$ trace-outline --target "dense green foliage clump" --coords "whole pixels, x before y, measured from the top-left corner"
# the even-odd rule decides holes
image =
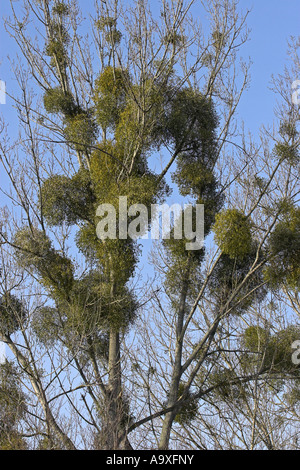
[[[73,225],[82,220],[93,220],[95,210],[94,203],[95,199],[93,191],[89,172],[83,168],[78,171],[73,177],[69,178],[62,175],[55,175],[46,179],[42,187],[41,196],[41,203],[44,216],[49,226],[58,226],[64,224]]]
[[[27,315],[27,311],[23,304],[23,302],[13,295],[9,293],[5,293],[0,299],[0,333],[6,335],[10,335],[17,331],[21,328],[23,323],[26,319]]]
[[[246,367],[252,366],[254,365],[261,366],[266,370],[271,370],[288,374],[299,376],[299,366],[293,364],[291,356],[293,342],[299,340],[300,330],[299,326],[290,326],[272,335],[269,329],[258,326],[250,326],[245,331],[243,338],[243,345],[247,351],[244,361]]]
[[[270,285],[275,288],[286,283],[290,288],[299,290],[300,286],[300,208],[289,205],[282,211],[281,219],[276,225],[270,236],[268,249],[271,259],[265,270],[265,278]]]
[[[69,92],[64,92],[59,86],[55,88],[49,89],[45,92],[44,97],[44,106],[47,112],[51,114],[56,114],[60,112],[64,115],[71,115],[75,110],[75,105],[73,95]]]
[[[236,209],[230,209],[223,211],[216,215],[216,220],[214,226],[214,234],[216,242],[224,254],[229,256],[231,258],[242,258],[251,252],[252,246],[251,221],[244,215]]]
[[[67,116],[65,120],[64,134],[72,149],[73,148],[78,152],[87,152],[94,145],[96,141],[97,131],[97,126],[95,121],[92,115],[87,111],[79,110],[75,115]]]
[[[243,258],[233,258],[226,254],[222,254],[216,266],[208,284],[211,295],[216,302],[216,314],[226,306],[230,310],[231,314],[235,314],[239,315],[247,310],[254,302],[260,303],[267,294],[262,266],[260,262],[263,258],[263,254],[259,252],[257,243],[253,243],[251,249],[248,254],[243,256]]]
[[[91,271],[86,275],[74,281],[73,287],[67,298],[58,299],[55,307],[42,307],[36,310],[30,324],[41,343],[49,346],[55,344],[59,338],[64,337],[66,342],[72,350],[79,348],[81,356],[88,351],[92,342],[97,357],[107,358],[108,352],[108,332],[112,329],[125,331],[134,320],[138,306],[133,293],[126,287],[116,289],[114,295],[114,301],[111,302],[110,286],[103,276],[97,271]]]
[[[27,450],[27,446],[26,441],[20,433],[17,426],[24,416],[26,409],[26,398],[21,388],[21,384],[18,372],[16,368],[12,362],[6,360],[5,362],[0,365],[0,450]]]
[[[286,161],[290,164],[294,165],[299,163],[300,161],[300,157],[298,147],[292,144],[287,142],[282,142],[284,143],[277,143],[275,147],[274,152],[277,158],[281,161]]]
[[[67,4],[63,1],[57,1],[55,5],[53,5],[52,12],[57,15],[61,17],[63,17],[67,16],[70,12],[70,10]]]
[[[183,425],[187,425],[193,421],[197,415],[198,409],[198,402],[195,398],[194,400],[191,392],[189,392],[185,394],[185,396],[186,404],[183,405],[180,410],[176,415],[174,421],[179,424]],[[179,397],[179,399],[184,392],[185,392],[185,386],[184,382],[179,384],[178,393]]]
[[[40,277],[42,284],[51,291],[55,298],[66,297],[72,288],[74,279],[74,267],[71,260],[67,257],[55,250],[51,241],[45,233],[37,229],[25,228],[16,233],[14,242],[17,248],[17,256],[19,264],[24,268],[29,270],[34,273],[37,273]]]
[[[100,74],[95,83],[95,113],[97,121],[103,129],[115,129],[120,119],[120,116],[126,105],[126,90],[125,85],[128,80],[128,76],[119,68],[108,67]]]
[[[235,371],[229,368],[217,366],[212,373],[209,378],[209,383],[212,388],[211,393],[215,401],[224,401],[228,400],[232,403],[236,403],[241,404],[242,400],[247,397],[244,389]]]

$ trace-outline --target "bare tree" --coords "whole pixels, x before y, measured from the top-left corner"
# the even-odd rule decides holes
[[[20,93],[12,95],[20,130],[12,141],[9,128],[1,122],[0,160],[11,187],[4,195],[8,204],[1,209],[1,275],[0,326],[1,340],[8,346],[22,390],[22,413],[16,422],[20,435],[34,449],[136,449],[287,448],[289,440],[297,448],[297,389],[298,369],[291,359],[291,345],[299,336],[296,317],[299,313],[299,152],[298,110],[292,105],[291,79],[298,69],[297,53],[292,62],[292,69],[273,83],[282,98],[273,130],[263,129],[259,140],[246,136],[235,115],[240,99],[249,84],[249,65],[242,61],[240,50],[248,38],[247,17],[235,0],[161,1],[157,12],[143,0],[127,4],[117,1],[96,1],[90,12],[74,0],[23,0],[21,9],[11,1],[11,17],[5,21],[7,31],[20,48],[22,58],[12,65]],[[204,204],[205,245],[199,250],[186,250],[187,239],[177,240],[172,226],[170,238],[155,242],[150,256],[155,274],[150,280],[139,263],[141,247],[137,241],[121,236],[120,197],[127,197],[129,205],[142,204],[147,208],[169,199],[171,189],[193,207]],[[102,240],[97,237],[98,206],[109,202],[116,210],[117,238]],[[152,225],[152,219],[139,229],[143,235]]]

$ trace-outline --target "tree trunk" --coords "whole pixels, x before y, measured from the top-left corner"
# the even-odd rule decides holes
[[[170,389],[168,397],[167,408],[174,406],[178,399],[178,394],[182,371],[182,353],[183,339],[181,334],[183,327],[186,299],[188,291],[189,266],[188,266],[185,280],[183,283],[182,289],[180,297],[178,317],[176,331],[176,344],[174,364]],[[164,450],[168,449],[172,426],[174,420],[177,413],[176,408],[166,414],[164,421],[160,438],[159,447],[160,450]]]
[[[122,396],[121,374],[120,359],[120,333],[113,330],[110,332],[109,351],[109,378],[105,402],[105,409],[103,414],[104,418],[104,423],[102,433],[100,440],[100,446],[102,450],[131,450],[132,448],[127,438],[125,427],[126,418]]]

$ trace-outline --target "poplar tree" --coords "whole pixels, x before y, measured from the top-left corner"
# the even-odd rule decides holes
[[[2,209],[1,239],[0,337],[13,354],[16,369],[9,369],[31,396],[24,398],[18,388],[22,412],[11,423],[12,446],[45,449],[95,449],[186,448],[231,446],[219,430],[233,423],[222,414],[227,406],[250,431],[244,446],[276,448],[258,413],[250,415],[253,400],[259,409],[258,389],[278,388],[282,400],[296,400],[299,369],[291,360],[291,346],[300,334],[294,319],[285,313],[286,325],[270,314],[271,305],[289,304],[299,316],[300,242],[300,214],[297,199],[299,188],[299,136],[297,115],[287,91],[279,115],[278,132],[269,137],[266,131],[258,145],[242,136],[235,115],[242,94],[248,86],[248,65],[242,61],[238,69],[239,49],[248,37],[246,18],[235,0],[208,0],[203,2],[175,0],[158,2],[157,10],[145,2],[96,1],[88,21],[85,3],[68,0],[22,0],[23,12],[11,1],[11,17],[6,20],[6,28],[23,55],[23,62],[14,66],[20,95],[13,95],[21,133],[12,147],[3,126],[0,159],[14,191],[6,195],[16,204],[17,213],[12,213],[12,204]],[[197,204],[204,204],[204,246],[197,250],[186,250],[187,239],[177,240],[172,227],[169,237],[154,245],[152,256],[159,281],[144,282],[148,272],[140,272],[142,244],[118,232],[124,222],[119,203],[121,197],[127,197],[128,206],[143,204],[151,215],[151,205],[168,202],[173,190],[195,210]],[[116,238],[99,239],[96,226],[102,220],[96,209],[103,204],[111,204],[116,212]],[[217,418],[215,443],[212,422],[201,413],[207,403]],[[210,18],[203,28],[195,19],[195,10]],[[151,218],[138,230],[144,236],[154,223]],[[242,447],[242,431],[234,436],[236,448]],[[198,440],[197,429],[209,436]],[[127,214],[126,227],[135,218]]]

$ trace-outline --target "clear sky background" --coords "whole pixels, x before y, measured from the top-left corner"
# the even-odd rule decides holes
[[[300,0],[241,0],[240,5],[244,8],[253,8],[248,18],[248,25],[251,30],[250,41],[242,48],[245,57],[249,56],[252,60],[253,64],[251,68],[251,81],[250,88],[243,96],[239,110],[239,114],[244,119],[247,126],[254,135],[262,124],[266,125],[271,124],[274,118],[273,112],[275,105],[275,99],[274,94],[269,88],[272,75],[276,76],[283,73],[284,67],[287,63],[287,41],[292,36],[296,37],[300,35]],[[300,77],[294,77],[294,80],[300,79]]]

